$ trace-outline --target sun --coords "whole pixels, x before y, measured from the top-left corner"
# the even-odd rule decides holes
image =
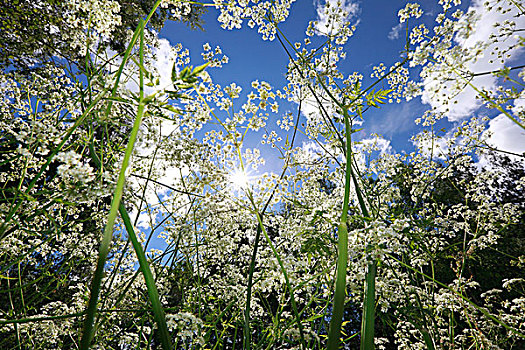
[[[249,185],[251,180],[249,175],[248,174],[245,170],[239,168],[235,168],[229,175],[229,180],[234,188],[239,189],[246,189]]]

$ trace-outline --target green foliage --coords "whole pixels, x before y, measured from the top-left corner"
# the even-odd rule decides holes
[[[71,47],[71,43],[67,42],[67,37],[79,30],[95,30],[91,28],[76,28],[73,21],[68,20],[67,13],[73,9],[66,2],[57,0],[44,0],[37,5],[35,2],[26,0],[4,2],[0,10],[0,69],[16,68],[20,73],[29,74],[43,65],[48,64],[62,65],[66,59],[70,64],[76,64],[78,69],[82,70],[86,69],[85,61],[86,57],[75,47]],[[125,52],[129,39],[129,33],[136,29],[140,20],[148,15],[155,4],[156,0],[123,1],[118,0],[119,9],[117,13],[120,18],[120,22],[114,26],[108,41],[96,49],[101,50],[107,47],[120,53]],[[193,29],[202,29],[203,22],[202,17],[206,10],[202,5],[191,3],[189,12],[177,17],[173,16],[173,5],[158,8],[150,19],[150,28],[160,31],[167,20],[174,20],[183,22]],[[81,16],[90,21],[90,16],[97,16],[84,10],[75,15]]]
[[[379,104],[386,104],[385,100],[388,100],[388,95],[392,92],[391,88],[386,90],[378,90],[377,93],[374,89],[364,96],[367,102],[367,105],[370,106],[378,108],[380,107]]]
[[[455,37],[475,27],[475,18],[445,8],[432,33],[422,26],[408,27],[403,57],[388,69],[382,64],[373,68],[373,82],[363,87],[362,75],[339,71],[338,62],[345,58],[344,46],[354,30],[346,16],[326,5],[331,23],[326,30],[311,22],[304,41],[292,44],[279,27],[292,2],[231,2],[247,10],[239,15],[233,6],[217,6],[224,29],[246,20],[256,26],[265,39],[277,38],[289,59],[286,86],[278,90],[263,81],[254,81],[243,105],[240,87],[233,83],[225,87],[213,82],[211,69],[224,62],[205,44],[204,63],[190,65],[183,47],[176,47],[171,54],[171,73],[156,70],[157,32],[169,18],[200,28],[204,5],[183,1],[116,1],[106,0],[67,2],[44,0],[38,4],[15,0],[0,9],[0,317],[0,348],[214,349],[223,348],[264,349],[383,348],[472,349],[525,347],[524,320],[525,202],[522,195],[525,177],[522,157],[484,153],[492,147],[484,136],[484,120],[474,118],[462,124],[456,134],[439,131],[447,136],[448,153],[439,150],[435,124],[445,113],[432,108],[422,116],[424,130],[413,138],[418,149],[410,155],[384,151],[379,137],[361,139],[368,109],[422,94],[425,82],[409,80],[415,71],[439,81],[435,92],[451,106],[454,98],[441,93],[442,86],[471,86],[479,101],[521,127],[522,117],[518,104],[524,89],[510,66],[493,72],[499,86],[491,91],[476,88],[474,77],[488,73],[467,72],[476,48],[461,48],[465,54],[457,58]],[[252,177],[248,172],[264,164],[260,154],[278,152],[272,162],[282,161],[280,172]],[[409,4],[398,13],[403,21],[421,17],[418,4]],[[279,100],[296,102],[297,116],[279,112]],[[246,148],[246,139],[258,137],[260,148]],[[308,141],[294,145],[298,132]],[[523,44],[510,42],[508,52]],[[119,53],[108,59],[108,48]],[[511,35],[492,37],[494,43]]]

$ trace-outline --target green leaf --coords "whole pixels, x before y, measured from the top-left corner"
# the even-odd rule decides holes
[[[175,82],[178,78],[176,67],[176,63],[174,63],[172,67],[171,78],[172,82]]]
[[[194,76],[199,74],[211,63],[209,62],[208,62],[204,64],[196,67],[195,68],[192,73],[193,76],[194,74]]]

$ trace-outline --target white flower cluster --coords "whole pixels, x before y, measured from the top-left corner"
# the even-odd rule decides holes
[[[232,1],[218,0],[214,0],[214,5],[220,12],[218,20],[221,24],[222,28],[230,30],[234,29],[240,29],[244,20],[248,19],[248,26],[252,28],[257,25],[258,27],[258,32],[262,34],[263,40],[274,40],[276,32],[275,26],[279,23],[284,21],[288,17],[291,5],[296,0],[270,1],[246,0],[236,0]]]
[[[95,178],[92,167],[88,164],[81,161],[82,156],[74,151],[69,151],[65,152],[61,152],[56,156],[56,160],[62,163],[58,166],[57,171],[58,174],[65,182],[70,183],[77,184],[80,186],[86,185],[90,182]]]
[[[316,34],[330,37],[330,39],[334,41],[336,45],[344,45],[353,34],[357,26],[351,24],[351,19],[355,16],[359,8],[355,3],[349,3],[345,0],[337,0],[337,2],[333,1],[325,1],[324,7],[317,9],[319,20],[311,21],[307,30],[307,35],[312,35],[315,29]]]
[[[175,18],[179,19],[183,16],[187,16],[190,15],[192,9],[191,8],[191,4],[188,2],[177,0],[163,0],[160,5],[161,7],[170,9],[170,13],[173,18]]]
[[[407,3],[405,7],[403,9],[399,10],[398,14],[400,23],[403,23],[410,18],[414,17],[416,19],[422,16],[423,12],[420,7],[421,6],[417,3]]]
[[[251,149],[247,148],[245,151],[244,157],[247,165],[251,166],[252,170],[257,170],[259,166],[264,165],[265,163],[265,159],[261,157],[261,153],[259,149]]]
[[[168,329],[175,332],[177,338],[183,343],[185,347],[192,348],[199,345],[201,346],[205,345],[203,337],[203,324],[202,320],[190,313],[186,312],[181,312],[176,314],[167,314],[166,317]]]
[[[288,131],[292,128],[294,127],[294,118],[292,114],[291,113],[287,113],[283,115],[282,120],[277,120],[276,123],[280,128],[286,131]]]
[[[70,44],[72,49],[78,49],[83,55],[91,50],[86,44],[97,45],[99,40],[108,40],[112,32],[121,22],[121,18],[119,14],[120,9],[120,5],[118,1],[110,0],[87,0],[89,1],[74,0],[65,3],[67,11],[64,19],[74,30],[67,32],[61,33],[62,39]]]
[[[218,46],[217,45],[213,51],[211,47],[208,42],[203,45],[204,52],[200,54],[206,62],[210,62],[210,66],[213,67],[222,67],[223,64],[227,64],[229,60],[229,58],[225,55],[224,54],[220,60],[217,56],[218,56],[222,54],[222,49]]]

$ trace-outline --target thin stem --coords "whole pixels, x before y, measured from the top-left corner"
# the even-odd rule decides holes
[[[256,210],[256,215],[260,228],[266,239],[273,253],[277,260],[283,274],[288,290],[289,290],[292,307],[297,324],[299,329],[299,333],[302,346],[303,349],[306,349],[303,326],[300,319],[300,315],[297,308],[294,295],[294,291],[289,280],[288,275],[285,268],[281,258],[268,235],[264,226],[259,212]]]
[[[430,280],[453,293],[476,309],[489,319],[502,326],[509,331],[522,338],[525,338],[525,333],[519,332],[521,331],[511,326],[497,318],[488,312],[486,308],[478,306],[478,305],[460,293],[449,286],[431,277],[411,266],[403,262],[390,254],[386,254],[389,258],[395,261],[401,265]]]
[[[246,305],[244,314],[245,318],[244,327],[244,340],[246,349],[250,349],[251,345],[250,322],[250,313],[253,281],[253,277],[259,245],[261,230],[261,225],[258,225],[257,227],[254,245],[248,273],[247,295],[246,300]],[[301,114],[302,102],[301,100],[299,103],[297,115],[292,138],[289,148],[290,152],[293,148],[299,123],[299,119]],[[276,183],[265,205],[260,213],[262,223],[264,214],[272,200],[279,183]],[[280,178],[282,179],[284,176],[289,164],[290,154],[287,159]]]

